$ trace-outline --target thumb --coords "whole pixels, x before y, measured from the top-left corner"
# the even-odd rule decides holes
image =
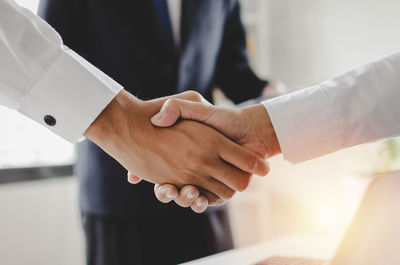
[[[152,117],[151,121],[155,126],[162,127],[166,127],[174,125],[177,121],[180,118],[204,122],[209,118],[212,112],[212,105],[184,100],[182,99],[172,98],[174,99],[168,99],[164,104],[159,113]]]

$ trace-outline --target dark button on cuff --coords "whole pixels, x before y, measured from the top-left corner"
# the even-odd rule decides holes
[[[56,120],[53,116],[49,115],[46,115],[44,118],[45,123],[50,126],[54,126],[56,124]]]

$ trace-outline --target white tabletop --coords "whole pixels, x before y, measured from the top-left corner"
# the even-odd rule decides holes
[[[328,260],[332,258],[341,239],[330,239],[318,237],[301,236],[297,235],[298,236],[290,236],[257,244],[255,245],[243,248],[231,250],[197,260],[186,263],[184,265],[221,265],[225,264],[234,265],[252,265],[269,257],[278,255],[281,256],[287,256],[304,257],[322,259],[326,259]]]

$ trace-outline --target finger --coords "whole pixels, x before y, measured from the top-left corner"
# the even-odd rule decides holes
[[[140,182],[142,179],[138,177],[132,173],[128,172],[127,175],[128,178],[128,182],[132,184],[136,184]]]
[[[210,192],[203,189],[200,189],[201,194],[202,194],[207,197],[208,202],[208,206],[217,206],[222,205],[227,202],[226,201],[220,198],[214,194]]]
[[[251,173],[245,172],[230,164],[225,162],[221,159],[217,159],[216,161],[211,164],[206,166],[207,174],[211,175],[215,179],[219,181],[227,186],[231,189],[237,191],[241,191],[245,190],[250,182]]]
[[[207,198],[203,195],[201,195],[195,200],[191,207],[192,210],[197,213],[201,213],[205,211],[206,210],[208,206],[208,202]]]
[[[246,172],[254,174],[261,176],[264,176],[268,174],[270,170],[269,163],[264,159],[255,153],[254,153],[239,145],[234,143],[228,139],[224,138],[222,144],[219,149],[219,154],[222,159],[227,162]]]
[[[157,185],[157,183],[154,187],[154,192],[156,197],[159,201],[164,203],[168,203],[177,198],[179,194],[178,190],[177,189],[174,185],[169,184]]]
[[[214,194],[219,198],[223,200],[228,200],[232,198],[234,196],[235,192],[234,190],[230,188],[226,185],[218,180],[212,177],[208,177],[210,178],[203,179],[199,182],[201,183],[199,186],[208,191]]]
[[[190,207],[200,195],[200,193],[198,189],[194,186],[191,185],[187,185],[182,188],[181,189],[177,198],[174,200],[179,206],[184,207]]]
[[[212,105],[195,102],[174,98],[172,99],[168,99],[164,104],[159,113],[152,117],[151,122],[156,126],[161,127],[165,127],[172,126],[180,118],[193,120],[201,122],[205,122],[212,114],[214,109]]]

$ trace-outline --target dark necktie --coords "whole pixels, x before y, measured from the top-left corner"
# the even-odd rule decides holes
[[[167,0],[153,0],[156,14],[159,21],[161,35],[164,41],[170,50],[171,48],[172,52],[175,48],[174,44],[173,35],[170,18],[167,4]]]

